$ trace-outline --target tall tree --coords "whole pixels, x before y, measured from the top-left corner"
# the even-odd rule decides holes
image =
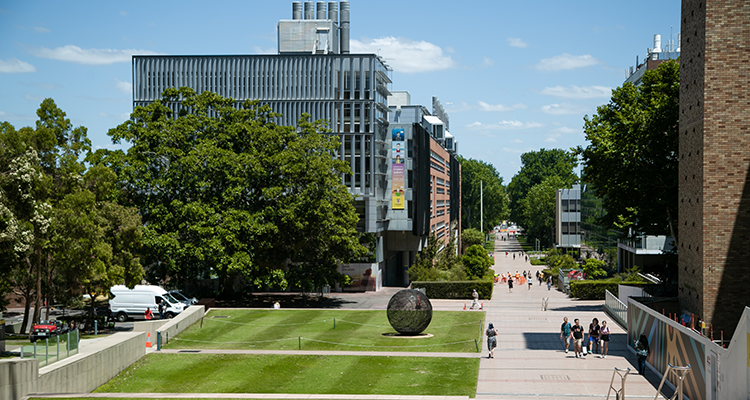
[[[527,235],[531,238],[539,239],[545,246],[550,246],[554,243],[555,231],[555,208],[556,190],[566,188],[570,188],[570,184],[565,181],[562,177],[553,175],[545,179],[540,183],[532,187],[527,194],[526,198],[522,202],[522,220],[520,221],[526,230]]]
[[[472,228],[481,229],[481,206],[483,201],[483,219],[486,232],[503,220],[508,218],[508,201],[502,178],[492,165],[480,160],[459,158],[461,163],[462,215],[462,225],[464,229]]]
[[[216,272],[228,292],[233,278],[240,275],[259,286],[285,287],[290,284],[303,289],[311,289],[343,279],[336,266],[364,252],[355,229],[358,218],[351,196],[341,182],[341,174],[350,172],[348,165],[332,156],[339,148],[339,138],[327,134],[322,122],[310,123],[304,115],[297,127],[279,126],[273,122],[277,116],[268,106],[260,106],[255,102],[246,102],[236,109],[234,101],[209,92],[198,95],[189,88],[165,90],[162,100],[135,109],[130,120],[108,132],[114,142],[129,141],[133,145],[125,152],[100,151],[91,161],[112,167],[128,191],[128,198],[140,209],[144,224],[144,249],[148,267],[159,272],[161,279],[195,279]],[[179,111],[176,116],[167,105],[178,104]]]
[[[521,155],[521,169],[512,179],[507,189],[510,201],[510,217],[513,222],[522,223],[523,215],[523,202],[531,188],[540,183],[549,176],[558,176],[567,184],[573,184],[577,179],[573,169],[577,166],[577,158],[575,154],[562,149],[541,149],[537,151],[528,152]]]
[[[677,235],[675,221],[678,205],[678,128],[679,106],[679,64],[673,59],[659,65],[657,69],[648,71],[644,74],[641,85],[637,87],[628,83],[614,90],[610,102],[597,108],[597,113],[590,118],[585,117],[584,130],[589,144],[586,148],[578,147],[577,151],[583,158],[585,179],[593,185],[598,196],[602,197],[607,214],[602,218],[601,224],[623,228],[632,228],[634,233],[657,234],[669,233],[676,239]]]

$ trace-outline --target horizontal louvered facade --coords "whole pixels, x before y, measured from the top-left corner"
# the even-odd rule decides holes
[[[282,115],[276,122],[282,125],[296,125],[301,115],[306,112],[315,120],[320,119],[328,121],[330,129],[342,139],[338,157],[350,164],[353,174],[342,176],[343,182],[355,196],[361,214],[360,231],[377,232],[385,229],[386,202],[387,146],[386,140],[388,83],[387,68],[375,54],[280,55],[175,56],[133,56],[133,107],[146,105],[161,97],[162,92],[168,88],[190,87],[199,93],[209,91],[234,100],[238,106],[246,100],[258,100]]]

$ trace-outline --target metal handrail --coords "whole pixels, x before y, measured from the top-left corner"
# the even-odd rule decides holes
[[[628,306],[618,299],[619,298],[607,290],[605,290],[605,303],[604,305],[606,309],[623,327],[627,328],[627,314]]]

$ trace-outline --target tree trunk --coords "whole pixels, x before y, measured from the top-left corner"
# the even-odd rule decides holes
[[[37,244],[36,253],[37,258],[35,268],[36,272],[35,277],[36,286],[36,290],[35,297],[36,295],[35,303],[33,321],[35,323],[39,322],[41,311],[41,249]]]
[[[52,286],[51,283],[52,270],[50,266],[50,261],[51,255],[48,253],[46,262],[47,266],[46,270],[47,274],[46,281],[47,279],[47,293],[48,295],[46,301],[46,313],[47,319],[50,319],[50,305],[52,301],[51,295],[53,292],[51,289]]]
[[[32,300],[30,290],[28,290],[23,294],[24,300],[25,298],[24,316],[22,324],[21,331],[22,334],[26,333],[26,328],[29,322],[29,316],[31,305]]]

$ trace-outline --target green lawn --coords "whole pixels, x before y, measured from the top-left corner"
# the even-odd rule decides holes
[[[396,333],[388,323],[386,311],[330,310],[242,310],[214,309],[201,321],[193,325],[176,337],[170,339],[162,348],[169,349],[248,349],[293,350],[384,351],[477,352],[475,339],[481,348],[484,312],[434,312],[431,323],[424,332],[434,336],[415,339],[385,336]]]
[[[434,395],[454,395],[475,396],[479,362],[479,358],[388,357],[384,356],[369,357],[349,356],[283,355],[191,354],[181,354],[157,353],[147,355],[106,384],[98,388],[95,392],[140,393],[172,392],[179,393],[269,393],[344,394]]]

